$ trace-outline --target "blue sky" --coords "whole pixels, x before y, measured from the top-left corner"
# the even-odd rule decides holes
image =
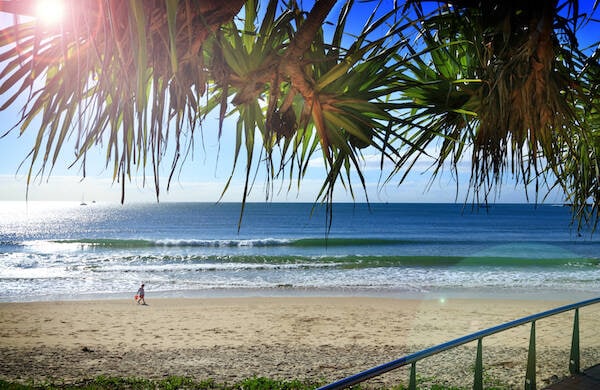
[[[168,192],[166,186],[170,161],[162,164],[160,201],[205,201],[212,202],[218,200],[231,171],[235,129],[233,122],[226,123],[221,140],[217,139],[217,118],[209,118],[203,125],[202,136],[196,135],[193,156],[188,158],[181,171],[174,179]],[[69,168],[73,158],[73,148],[65,146],[61,157],[51,172],[47,171],[42,176],[35,179],[29,190],[29,200],[56,200],[79,201],[83,198],[87,201],[119,202],[121,197],[121,185],[112,180],[112,167],[105,168],[104,150],[98,148],[89,155],[84,179],[79,165]],[[455,180],[448,175],[442,175],[431,183],[431,176],[426,169],[432,161],[421,161],[400,187],[394,182],[382,187],[380,178],[379,155],[366,155],[364,165],[368,194],[370,202],[461,202],[465,200],[471,161],[462,161],[460,169],[460,188],[457,196]],[[37,129],[33,126],[20,136],[14,131],[0,141],[0,155],[2,159],[0,166],[0,200],[25,200],[28,161],[19,170],[19,165],[27,155],[35,140]],[[288,182],[275,182],[275,193],[268,199],[274,201],[315,201],[325,174],[321,157],[317,155],[299,189],[295,187],[287,191]],[[145,176],[143,171],[137,172],[126,184],[126,202],[156,202],[151,168],[147,168]],[[501,202],[526,202],[525,189],[513,185],[508,179],[496,201]],[[222,200],[227,201],[241,201],[243,190],[243,171],[239,170]],[[0,133],[4,133],[15,123],[19,115],[16,109],[21,106],[17,101],[12,109],[0,112]],[[264,181],[258,178],[254,186],[249,201],[265,201]],[[352,201],[350,193],[340,188],[335,196],[334,201]],[[357,180],[355,186],[356,201],[365,201],[365,196]],[[12,22],[12,16],[0,12],[0,27]],[[548,202],[562,202],[560,196],[550,196]]]

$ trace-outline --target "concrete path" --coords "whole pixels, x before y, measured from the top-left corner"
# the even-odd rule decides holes
[[[600,365],[596,365],[587,369],[582,373],[578,375],[573,376],[562,381],[545,388],[545,389],[550,390],[596,390],[600,389]]]

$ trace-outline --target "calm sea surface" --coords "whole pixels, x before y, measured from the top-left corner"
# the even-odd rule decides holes
[[[600,295],[600,233],[578,232],[570,226],[570,209],[561,206],[500,204],[478,209],[456,204],[334,204],[332,225],[328,233],[325,207],[294,203],[267,203],[247,204],[239,231],[240,204],[181,203],[120,205],[93,203],[84,206],[77,203],[0,202],[0,301],[18,301],[132,297],[141,281],[145,282],[148,297],[324,295],[363,295],[438,298],[451,297],[516,297],[550,299],[584,299]]]

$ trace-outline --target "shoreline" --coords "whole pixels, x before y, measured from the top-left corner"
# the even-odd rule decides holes
[[[590,299],[600,296],[591,291],[555,290],[546,288],[532,289],[517,289],[479,288],[475,290],[471,288],[451,288],[442,290],[426,291],[415,291],[398,288],[341,287],[329,288],[283,286],[258,288],[220,288],[192,290],[166,290],[156,291],[146,288],[146,295],[152,299],[209,299],[232,298],[240,299],[249,298],[375,298],[409,300],[442,300],[451,299],[474,300],[484,299],[489,300],[500,300],[559,301],[573,303]],[[72,294],[27,295],[0,297],[0,303],[57,302],[122,300],[129,300],[136,293],[133,289],[127,292],[107,292]]]
[[[160,378],[171,374],[228,383],[256,376],[285,379],[333,381],[435,345],[484,329],[573,302],[568,300],[487,299],[404,299],[385,297],[276,297],[162,298],[147,295],[148,306],[137,305],[132,299],[121,299],[0,303],[0,379],[37,383],[54,379],[68,383],[101,375],[129,377]],[[525,369],[530,327],[521,326],[484,339],[484,365],[486,375],[513,388],[522,388]],[[547,383],[567,376],[573,313],[569,312],[536,321],[538,383]],[[417,375],[450,386],[471,386],[476,343],[469,344],[428,358],[418,364]],[[600,325],[600,304],[580,309],[582,368],[600,362],[600,336],[595,331]],[[408,368],[402,368],[366,383],[373,388],[408,382]]]

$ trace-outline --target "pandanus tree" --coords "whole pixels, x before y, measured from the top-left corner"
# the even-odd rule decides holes
[[[318,198],[331,201],[336,184],[352,192],[355,179],[365,188],[361,162],[364,151],[379,153],[382,163],[395,167],[383,180],[401,182],[421,158],[431,158],[433,177],[446,168],[456,173],[461,160],[471,160],[470,188],[476,201],[487,201],[509,175],[538,195],[556,186],[564,192],[578,221],[598,220],[600,165],[598,42],[583,47],[578,40],[582,28],[594,29],[596,4],[581,8],[578,1],[508,1],[460,0],[453,2],[366,2],[319,0],[304,5],[295,1],[93,0],[63,0],[66,13],[60,25],[48,26],[35,19],[18,19],[0,32],[2,111],[20,102],[21,114],[11,131],[26,131],[36,123],[37,137],[28,157],[30,179],[53,167],[68,137],[75,138],[75,161],[85,168],[87,151],[99,147],[106,149],[106,162],[125,191],[127,176],[151,166],[157,197],[160,190],[158,167],[168,157],[172,176],[185,159],[208,114],[219,113],[219,135],[231,132],[236,138],[231,178],[238,169],[245,170],[246,186],[241,200],[246,201],[258,165],[266,170],[269,189],[278,178],[300,184],[312,157],[322,155],[327,175]],[[34,0],[9,0],[0,2],[2,10],[18,15],[32,15]],[[236,118],[235,132],[223,126],[226,117]],[[357,28],[356,10],[370,9]]]

